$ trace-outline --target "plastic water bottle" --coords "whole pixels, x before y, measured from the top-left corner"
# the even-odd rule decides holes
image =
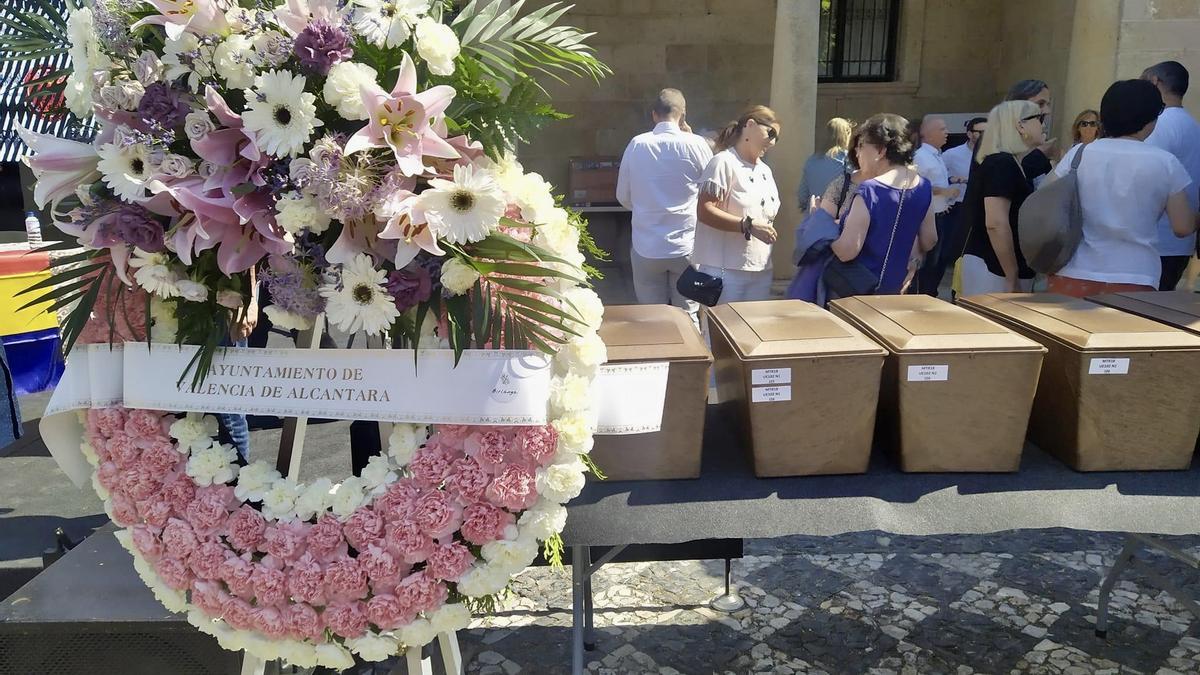
[[[39,216],[36,211],[27,211],[25,218],[25,226],[28,242],[31,248],[39,246],[43,243]]]

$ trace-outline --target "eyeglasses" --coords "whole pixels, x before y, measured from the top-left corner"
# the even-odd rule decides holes
[[[1098,127],[1099,122],[1094,120],[1086,120],[1079,122],[1079,127]]]
[[[767,126],[766,129],[767,137],[769,141],[776,141],[778,138],[778,133],[773,127]]]
[[[1044,124],[1047,113],[1040,113],[1023,118],[1022,118],[1021,122],[1027,121],[1038,120],[1040,124]]]
[[[972,134],[976,135],[981,134],[984,132],[982,130],[974,129],[968,129],[967,132],[968,134]]]

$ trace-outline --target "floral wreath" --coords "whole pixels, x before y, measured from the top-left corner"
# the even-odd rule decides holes
[[[86,144],[20,130],[33,155],[26,159],[38,180],[34,195],[68,237],[45,248],[56,253],[52,278],[29,289],[69,312],[62,329],[66,352],[77,343],[144,341],[199,346],[180,382],[202,383],[227,336],[256,314],[258,285],[272,296],[265,314],[280,328],[305,330],[322,314],[342,331],[384,336],[399,348],[492,349],[536,349],[553,356],[546,426],[393,425],[386,452],[371,459],[361,476],[299,484],[260,460],[240,467],[235,449],[218,441],[214,416],[111,407],[84,411],[82,452],[95,469],[92,482],[141,576],[161,602],[230,649],[304,666],[351,667],[353,654],[374,662],[466,626],[472,613],[492,611],[496,595],[541,552],[560,563],[567,502],[582,490],[596,420],[588,394],[606,351],[596,332],[602,312],[581,248],[598,254],[579,215],[560,207],[545,179],[520,167],[508,151],[547,122],[561,117],[530,73],[600,77],[608,74],[576,28],[554,25],[569,8],[554,2],[518,18],[522,3],[392,0],[70,0],[67,15],[0,8],[8,33],[0,36],[0,49],[26,61],[68,51],[73,66],[48,74],[36,96],[60,96],[74,118],[92,119],[96,137]]]

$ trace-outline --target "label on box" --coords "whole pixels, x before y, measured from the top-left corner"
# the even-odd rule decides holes
[[[769,368],[765,369],[752,369],[752,385],[770,385],[791,384],[791,368]]]
[[[752,403],[773,402],[783,402],[791,400],[791,386],[763,386],[763,387],[752,387]]]
[[[1091,358],[1089,366],[1089,375],[1125,375],[1129,373],[1130,358]]]
[[[907,381],[914,382],[941,381],[947,381],[949,378],[949,365],[912,365],[908,367],[907,376]]]

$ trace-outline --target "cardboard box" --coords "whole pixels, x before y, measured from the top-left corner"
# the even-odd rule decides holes
[[[1100,295],[1086,298],[1090,301],[1175,327],[1200,336],[1200,293],[1185,291],[1146,291]]]
[[[577,206],[617,205],[616,190],[620,158],[607,156],[595,156],[593,157],[574,157],[569,160],[569,187],[566,199],[566,204]]]
[[[898,459],[902,470],[910,472],[1009,472],[1018,470],[1045,348],[996,323],[948,303],[924,295],[851,297],[831,302],[831,310],[888,348],[880,399],[881,434]]]
[[[1049,348],[1030,425],[1030,439],[1079,471],[1188,469],[1200,425],[1196,402],[1200,400],[1200,337],[1150,320],[1083,300],[1056,295],[996,294],[960,299],[962,305],[999,321]]]
[[[863,473],[867,470],[872,444],[880,376],[886,351],[841,320],[815,305],[798,300],[722,303],[709,312],[713,352],[716,360],[718,395],[722,403],[735,400],[757,477]]]
[[[712,356],[687,313],[676,307],[665,305],[632,305],[628,306],[607,306],[599,333],[607,347],[609,364],[669,361],[669,375],[661,429],[657,432],[623,435],[596,435],[591,457],[609,480],[689,479],[699,477],[708,385]]]

